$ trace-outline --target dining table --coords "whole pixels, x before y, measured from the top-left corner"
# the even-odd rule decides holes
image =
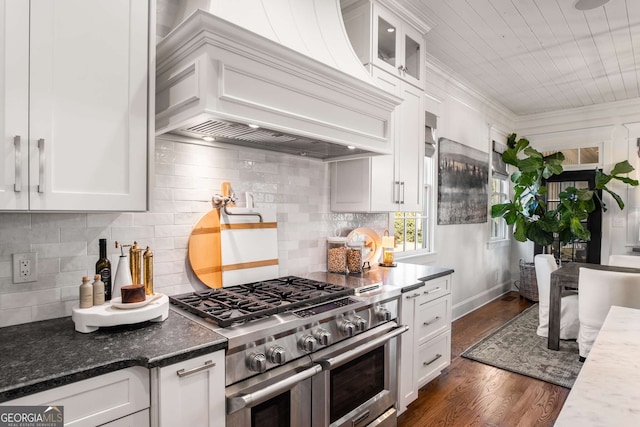
[[[599,264],[572,262],[565,262],[557,269],[551,273],[550,288],[549,314],[548,335],[548,349],[555,350],[559,350],[560,340],[560,322],[561,300],[563,290],[570,289],[579,290],[579,269],[583,267],[600,270],[636,273],[640,274],[640,268],[632,268]]]

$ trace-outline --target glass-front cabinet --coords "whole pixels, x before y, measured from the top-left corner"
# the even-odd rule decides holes
[[[427,25],[413,19],[409,20],[398,11],[381,5],[376,0],[341,0],[344,25],[351,43],[361,62],[371,70],[371,66],[385,71],[419,88],[424,89],[424,64],[425,60],[424,43],[424,35],[429,29]]]
[[[408,81],[422,87],[423,83],[423,72],[422,67],[424,54],[422,44],[423,39],[419,33],[407,24],[402,22],[392,14],[374,3],[373,10],[373,50],[374,54],[373,63],[379,67],[395,74]]]

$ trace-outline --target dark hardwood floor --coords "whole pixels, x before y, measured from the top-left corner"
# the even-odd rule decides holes
[[[419,396],[398,419],[398,427],[437,426],[552,426],[569,393],[568,389],[524,376],[499,369],[460,357],[461,353],[473,344],[532,304],[514,291],[453,322],[452,329],[452,363],[439,377],[428,384],[419,391]]]

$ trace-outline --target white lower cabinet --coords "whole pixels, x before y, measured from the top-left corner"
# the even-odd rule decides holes
[[[150,421],[149,414],[149,409],[145,409],[136,413],[102,425],[108,427],[135,427],[148,426]]]
[[[121,427],[126,426],[140,426],[149,425],[149,418],[148,409],[150,405],[149,370],[142,367],[131,367],[125,369],[98,376],[2,403],[2,405],[33,405],[64,406],[64,425],[76,427],[91,427],[105,425]]]
[[[152,388],[153,392],[152,401],[151,425],[161,427],[187,426],[192,427],[204,426],[209,427],[225,427],[225,361],[224,350],[213,353],[191,359],[175,364],[160,368],[154,368],[151,373]]]
[[[402,294],[400,306],[400,323],[410,326],[408,331],[400,337],[400,350],[398,368],[398,413],[404,412],[409,404],[417,398],[419,389],[435,378],[450,364],[451,356],[451,321],[452,311],[450,294],[452,275],[448,275],[425,282],[425,286],[414,289]]]

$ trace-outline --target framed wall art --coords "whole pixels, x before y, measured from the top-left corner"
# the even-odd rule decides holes
[[[462,144],[458,142],[441,137],[438,141],[438,198],[437,211],[438,225],[478,223],[487,223],[488,197],[489,158],[487,153]]]

